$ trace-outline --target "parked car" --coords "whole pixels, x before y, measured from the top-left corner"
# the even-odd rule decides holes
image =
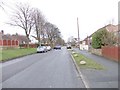
[[[67,49],[71,49],[72,48],[71,45],[67,45]]]
[[[51,46],[46,46],[47,50],[50,51],[51,50]]]
[[[47,50],[46,46],[38,46],[37,51],[37,53],[47,52]]]
[[[54,45],[54,49],[61,49],[61,46],[60,45],[56,45],[55,47]]]

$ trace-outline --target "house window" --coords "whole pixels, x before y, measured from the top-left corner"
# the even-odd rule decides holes
[[[25,41],[22,41],[22,44],[25,44]]]

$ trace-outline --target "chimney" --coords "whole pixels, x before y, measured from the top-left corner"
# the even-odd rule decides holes
[[[18,36],[18,33],[16,33],[16,36]]]
[[[2,29],[1,31],[2,35],[4,35],[4,31]]]

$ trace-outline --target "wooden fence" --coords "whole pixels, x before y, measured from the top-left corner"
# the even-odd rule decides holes
[[[102,47],[102,56],[103,56],[110,59],[117,61],[120,61],[120,46],[106,46]]]

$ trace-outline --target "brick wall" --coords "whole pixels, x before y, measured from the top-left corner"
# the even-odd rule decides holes
[[[102,47],[102,55],[107,58],[117,61],[120,61],[120,45],[119,47],[117,46],[104,46],[106,47]]]
[[[0,46],[5,47],[18,47],[19,45],[19,41],[15,40],[0,40]]]

